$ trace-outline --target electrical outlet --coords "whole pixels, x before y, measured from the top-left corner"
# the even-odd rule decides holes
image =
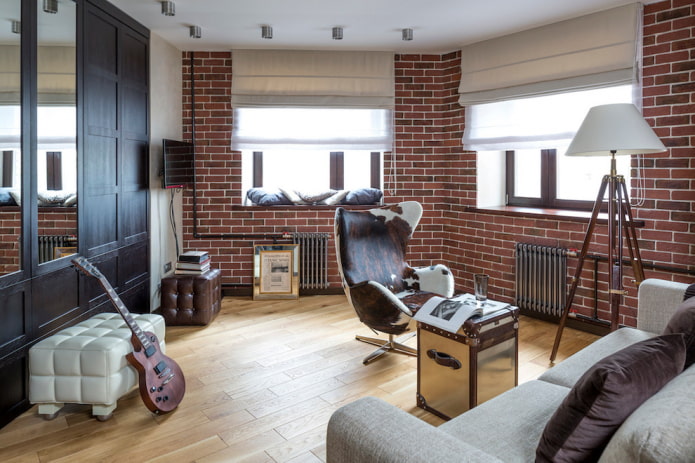
[[[172,269],[172,264],[171,262],[167,262],[164,266],[164,273],[167,273],[171,271]]]

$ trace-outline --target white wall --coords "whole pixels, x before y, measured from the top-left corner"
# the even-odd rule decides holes
[[[504,151],[477,152],[477,206],[482,208],[487,207],[504,206],[506,204],[505,197],[506,187],[505,182],[506,160]]]
[[[169,213],[172,190],[163,189],[160,174],[162,167],[162,138],[182,139],[182,52],[152,32],[150,42],[150,216],[150,246],[151,264],[150,309],[155,311],[160,305],[159,285],[164,274],[164,265],[170,261],[174,267],[177,257],[175,240]],[[182,200],[180,192],[174,192],[173,204],[175,220],[180,247],[182,244]]]

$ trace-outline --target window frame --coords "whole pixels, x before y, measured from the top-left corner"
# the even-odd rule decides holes
[[[13,175],[14,171],[13,167],[14,159],[14,150],[2,150],[2,164],[3,168],[2,173],[1,186],[4,188],[9,188],[13,187]]]
[[[59,190],[63,190],[62,169],[62,151],[46,151],[46,189],[50,191]]]
[[[330,157],[329,178],[329,184],[331,189],[338,190],[344,189],[344,167],[345,157],[343,151],[331,151],[327,153]],[[376,151],[370,151],[370,187],[373,188],[381,189],[381,160],[382,152]],[[257,188],[263,187],[263,151],[252,151],[252,187]]]
[[[515,177],[515,150],[509,150],[505,151],[506,179],[506,206],[529,207],[572,210],[591,211],[595,202],[583,200],[570,200],[557,198],[557,149],[541,149],[541,198],[532,198],[517,196],[514,193]]]

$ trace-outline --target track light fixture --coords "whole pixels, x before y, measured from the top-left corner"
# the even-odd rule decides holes
[[[56,14],[58,10],[58,0],[43,0],[43,11],[50,14]]]
[[[269,25],[262,25],[261,28],[261,35],[263,39],[272,39],[273,37],[273,30],[271,26]]]
[[[16,34],[21,34],[21,22],[17,20],[12,20],[11,23],[11,31]]]
[[[333,27],[332,30],[332,39],[335,40],[342,40],[343,38],[343,28],[341,27]]]
[[[200,39],[202,36],[202,32],[201,27],[196,25],[191,25],[193,26],[189,26],[190,36],[191,38]]]
[[[402,40],[405,41],[412,41],[413,39],[413,29],[411,28],[406,28],[402,29]]]
[[[175,16],[175,3],[170,0],[166,0],[161,2],[161,13],[166,16]]]

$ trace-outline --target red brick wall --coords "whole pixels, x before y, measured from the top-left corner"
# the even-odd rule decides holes
[[[19,208],[15,206],[0,207],[0,275],[11,273],[19,270],[20,243],[19,238],[21,235],[21,220]]]
[[[396,58],[396,148],[394,154],[385,155],[385,201],[389,203],[412,199],[423,203],[425,211],[418,233],[412,244],[411,264],[418,265],[444,261],[442,245],[445,241],[445,226],[440,216],[448,201],[445,192],[458,186],[457,166],[461,163],[459,152],[463,126],[463,110],[456,102],[460,61],[457,52],[447,55],[404,55]],[[241,154],[230,149],[232,118],[230,99],[232,67],[231,53],[194,52],[196,109],[197,173],[198,235],[217,234],[281,234],[285,232],[333,232],[334,207],[309,208],[297,207],[241,207]],[[230,285],[252,285],[252,271],[253,244],[268,244],[268,239],[214,238],[193,239],[192,189],[184,192],[184,245],[186,249],[204,249],[210,251],[214,265],[223,269],[223,283]],[[184,52],[184,139],[191,138],[190,54]],[[333,289],[341,288],[332,241],[329,247],[329,283]]]
[[[581,220],[488,213],[471,209],[476,201],[476,154],[462,150],[461,137],[465,122],[463,109],[457,103],[460,57],[457,51],[443,55],[396,55],[396,141],[394,154],[386,156],[386,202],[414,199],[423,203],[425,215],[410,247],[409,261],[413,266],[443,261],[453,269],[459,290],[472,291],[472,274],[483,271],[491,275],[490,296],[503,300],[514,301],[514,243],[528,242],[580,249],[587,225]],[[644,21],[644,113],[669,149],[668,153],[646,157],[644,173],[646,202],[633,210],[646,226],[637,232],[644,262],[695,270],[695,218],[693,129],[695,125],[693,29],[693,3],[673,0],[646,6]],[[231,123],[230,93],[232,69],[231,53],[196,52],[196,136],[199,147],[198,233],[274,233],[300,231],[332,232],[333,208],[245,208],[241,206],[240,154],[230,150]],[[191,190],[184,192],[184,247],[210,250],[214,264],[222,268],[224,284],[252,284],[252,239],[192,239]],[[582,314],[592,314],[593,275],[587,262],[574,305]],[[626,266],[624,283],[628,293],[621,310],[621,323],[635,324],[636,288],[630,281],[632,272]],[[184,53],[184,138],[190,138],[189,53]],[[608,318],[606,297],[607,283],[605,263],[599,267],[599,308],[601,318]],[[603,255],[607,252],[605,226],[598,226],[589,253]],[[646,276],[692,282],[692,276],[646,269]],[[334,263],[330,279],[332,287],[340,286]],[[571,268],[577,259],[570,259]]]
[[[21,217],[19,207],[0,207],[0,275],[18,271],[20,267],[20,255]],[[38,228],[41,235],[76,235],[77,213],[76,208],[57,208],[53,209],[44,207],[39,209],[38,216]]]

